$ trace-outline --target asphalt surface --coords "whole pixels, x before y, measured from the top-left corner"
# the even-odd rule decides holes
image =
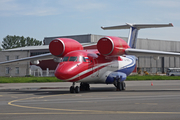
[[[171,81],[127,81],[126,83],[127,89],[124,91],[117,91],[113,85],[91,85],[91,91],[85,92],[81,92],[77,94],[69,93],[69,88],[71,85],[71,83],[38,83],[4,84],[0,84],[0,120],[36,120],[34,119],[43,120],[62,120],[66,119],[71,120],[77,120],[81,119],[86,120],[115,120],[119,119],[126,120],[155,120],[153,119],[162,120],[180,120],[180,81],[173,80]]]

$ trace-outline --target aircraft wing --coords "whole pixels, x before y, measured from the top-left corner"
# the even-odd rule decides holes
[[[21,62],[28,61],[32,61],[43,60],[47,60],[55,58],[55,56],[54,56],[50,53],[45,53],[47,54],[43,54],[34,56],[28,57],[17,59],[6,61],[0,62],[0,65],[6,65],[8,64]],[[23,47],[11,49],[5,50],[3,50],[7,52],[10,51],[8,52],[16,51],[20,51],[35,50],[49,50],[49,45],[46,45],[42,46],[33,46]],[[89,47],[92,46],[94,46],[98,43],[81,43],[84,48],[84,49]]]
[[[93,46],[98,44],[96,43],[82,43],[80,44],[84,47],[82,48]]]
[[[18,59],[12,60],[1,62],[0,61],[0,65],[7,65],[8,64],[21,62],[24,61],[22,62],[26,61],[30,61],[43,60],[53,59],[53,55],[50,53],[46,53],[48,54],[43,54],[35,56],[27,57]]]
[[[173,57],[177,57],[178,56],[179,58],[180,54],[180,53],[173,52],[169,52],[161,51],[150,50],[136,49],[129,48],[125,50],[125,53],[129,55],[145,56],[162,56]]]

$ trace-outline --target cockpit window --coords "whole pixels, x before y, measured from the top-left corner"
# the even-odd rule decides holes
[[[63,63],[65,61],[68,61],[69,57],[64,57],[63,59]]]
[[[68,61],[74,61],[83,62],[87,62],[85,57],[81,56],[78,57],[76,56],[69,57],[67,56],[63,58],[63,62]]]
[[[77,57],[70,57],[69,61],[77,61]]]
[[[86,62],[86,60],[83,56],[83,61]]]

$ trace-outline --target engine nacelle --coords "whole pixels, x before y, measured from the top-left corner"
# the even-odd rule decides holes
[[[106,36],[108,37],[104,37],[100,39],[99,40],[97,44],[97,48],[100,53],[105,56],[120,55],[126,54],[125,53],[125,49],[130,48],[124,40],[118,37]]]
[[[59,57],[62,57],[69,52],[76,50],[83,50],[83,46],[77,41],[69,38],[58,38],[54,39],[54,40],[50,42],[49,47],[49,51],[50,51],[52,55]]]

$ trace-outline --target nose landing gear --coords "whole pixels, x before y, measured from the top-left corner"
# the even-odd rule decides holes
[[[76,86],[75,88],[75,82],[73,82],[72,86],[70,88],[70,93],[79,93],[81,91],[90,91],[90,85],[87,83],[80,83],[80,87]]]
[[[77,85],[75,88],[75,82],[73,82],[73,84],[70,88],[70,93],[79,93],[80,91],[79,87]]]

